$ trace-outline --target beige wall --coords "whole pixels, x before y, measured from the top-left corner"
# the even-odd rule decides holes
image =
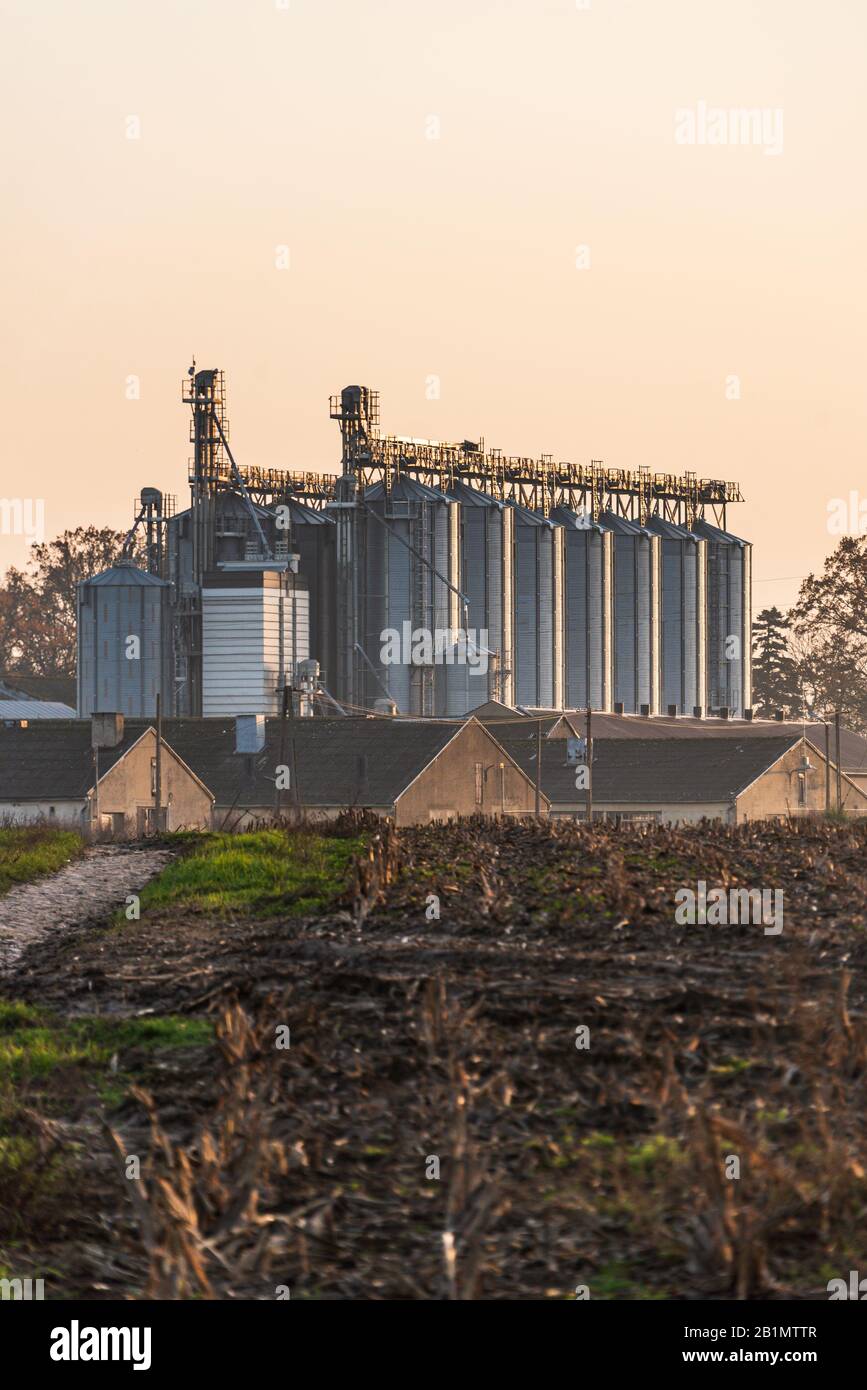
[[[739,795],[736,802],[737,822],[771,817],[803,816],[825,812],[825,760],[823,754],[806,742],[800,741],[789,750],[751,786]],[[867,814],[867,796],[848,779],[843,777],[843,808],[848,814],[858,816]],[[806,751],[814,770],[807,774],[806,806],[798,806],[798,783],[797,770]],[[831,768],[831,797],[834,805],[835,770]]]
[[[535,801],[535,787],[498,745],[481,724],[470,722],[462,728],[453,739],[398,799],[396,805],[396,824],[401,825],[423,823],[456,815],[484,814],[488,815],[533,813]],[[482,801],[477,803],[475,793],[477,762],[482,766]],[[548,804],[543,795],[542,808],[546,813]],[[504,764],[501,792],[500,763]]]
[[[139,832],[139,808],[153,808],[154,800],[151,788],[151,762],[156,754],[156,736],[153,729],[148,729],[141,739],[99,781],[99,811],[101,816],[123,813],[125,817],[124,833],[134,835]],[[173,831],[182,828],[210,828],[212,797],[164,742],[161,761],[162,803],[166,809],[166,828]]]

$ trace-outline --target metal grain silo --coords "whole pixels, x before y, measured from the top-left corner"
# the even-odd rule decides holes
[[[564,559],[563,606],[564,637],[563,644],[563,702],[566,709],[610,709],[611,600],[610,595],[612,534],[585,516],[565,506],[559,506],[550,514],[563,528]]]
[[[674,706],[679,715],[692,715],[694,708],[705,704],[705,678],[704,674],[706,646],[704,588],[705,542],[692,533],[659,517],[650,517],[646,528],[660,539],[660,597],[661,619],[660,650],[660,706],[664,713]]]
[[[280,522],[283,527],[288,520],[288,528],[276,534],[287,536],[289,550],[299,555],[299,574],[306,580],[309,597],[309,616],[310,656],[319,662],[321,683],[333,694],[336,677],[336,626],[334,614],[336,574],[336,527],[333,517],[323,510],[317,510],[295,499],[289,499],[281,505]]]
[[[557,522],[530,511],[512,501],[509,506],[514,518],[514,640],[513,647],[515,703],[521,706],[553,708],[562,706],[562,651],[563,629],[562,585],[563,567],[563,528]]]
[[[115,566],[81,583],[78,590],[78,630],[77,701],[79,717],[88,717],[95,712],[115,712],[130,717],[153,717],[156,712],[156,694],[161,694],[163,710],[172,713],[171,622],[171,584],[134,566],[131,562],[119,561]]]
[[[726,708],[733,714],[741,715],[751,704],[751,546],[747,542],[700,519],[692,529],[706,544],[707,660],[707,701],[710,711]]]
[[[600,516],[600,524],[612,531],[613,561],[612,603],[613,611],[613,696],[615,704],[621,702],[625,713],[640,713],[643,705],[652,714],[657,713],[659,705],[659,559],[659,537],[638,524],[607,511]]]
[[[514,511],[510,506],[458,481],[449,491],[449,498],[460,506],[460,589],[467,601],[466,616],[461,625],[468,626],[482,645],[486,634],[488,654],[485,664],[478,661],[476,669],[470,669],[463,684],[466,695],[461,695],[461,682],[454,681],[453,704],[466,699],[465,709],[450,708],[449,713],[458,714],[495,698],[509,704],[514,703],[513,640],[513,569]]]
[[[361,606],[362,643],[367,659],[366,704],[387,694],[401,713],[433,714],[435,706],[437,634],[448,631],[454,613],[449,588],[449,538],[454,529],[449,500],[443,493],[402,476],[387,491],[381,483],[366,491],[360,513],[364,531],[364,578]]]

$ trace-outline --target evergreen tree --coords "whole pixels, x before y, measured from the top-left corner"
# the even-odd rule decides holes
[[[802,697],[797,664],[789,651],[789,618],[774,606],[759,613],[753,623],[753,659],[752,666],[753,708],[761,717],[769,717],[778,709],[790,716],[802,714]]]

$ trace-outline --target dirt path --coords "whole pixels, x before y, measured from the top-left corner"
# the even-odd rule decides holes
[[[0,898],[0,975],[14,965],[29,946],[89,920],[102,917],[125,900],[126,896],[137,892],[174,857],[171,850],[108,845],[88,849],[82,858],[44,879],[17,886]]]

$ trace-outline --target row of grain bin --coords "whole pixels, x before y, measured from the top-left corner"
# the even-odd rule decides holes
[[[546,518],[511,501],[499,501],[461,481],[445,492],[403,476],[387,490],[380,484],[368,490],[352,510],[356,610],[352,633],[336,631],[334,587],[342,581],[332,568],[334,519],[297,506],[293,540],[311,588],[311,649],[338,699],[369,707],[385,699],[402,713],[455,717],[493,698],[526,708],[621,709],[626,713],[681,714],[724,708],[736,716],[749,706],[750,546],[701,520],[692,532],[656,516],[643,525],[606,511],[595,522],[563,505]],[[337,645],[351,645],[352,688],[342,688],[335,677]],[[449,640],[460,629],[470,633],[467,642]]]
[[[750,705],[750,547],[701,519],[690,532],[656,516],[643,526],[607,511],[594,522],[562,505],[548,518],[459,482],[446,492],[403,476],[387,489],[380,484],[341,507],[318,510],[291,501],[282,520],[285,547],[298,557],[298,576],[221,551],[202,589],[202,704],[205,712],[269,712],[307,650],[319,662],[325,687],[345,704],[372,708],[381,700],[402,713],[457,717],[493,698],[525,708],[613,709],[636,714],[727,710],[736,716]],[[152,715],[158,690],[168,712],[180,674],[172,656],[178,604],[193,582],[183,569],[182,516],[169,536],[169,584],[126,564],[82,584],[79,613],[79,709]],[[242,529],[227,499],[218,538],[225,548]],[[350,566],[340,570],[340,526],[351,527]]]

